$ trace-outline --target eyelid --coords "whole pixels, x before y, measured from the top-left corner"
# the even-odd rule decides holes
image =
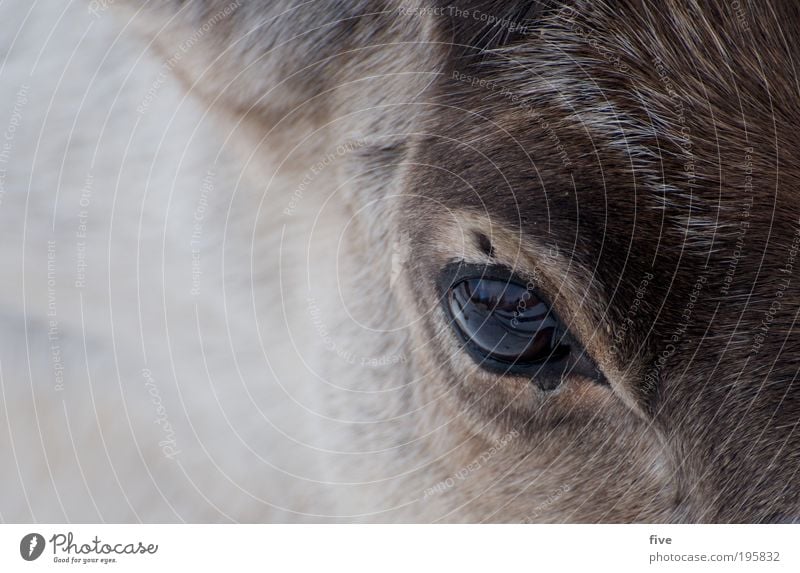
[[[537,283],[535,277],[525,273],[520,273],[503,264],[491,263],[474,263],[461,260],[455,260],[445,266],[440,275],[438,282],[440,296],[446,293],[448,289],[460,281],[469,278],[477,278],[502,281],[526,286],[529,291],[533,292],[540,301],[559,316],[556,307],[552,301]]]

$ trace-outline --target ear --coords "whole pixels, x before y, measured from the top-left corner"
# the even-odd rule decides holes
[[[428,85],[444,50],[440,42],[426,43],[431,29],[430,18],[419,9],[408,10],[425,17],[402,16],[400,6],[412,6],[420,0],[351,0],[347,2],[309,2],[305,0],[276,0],[268,2],[245,2],[241,0],[164,0],[143,6],[132,0],[119,0],[114,4],[154,46],[168,73],[173,74],[198,98],[229,110],[246,110],[261,116],[270,126],[291,114],[293,123],[299,123],[298,118],[319,125],[354,110],[411,99]]]
[[[530,36],[541,19],[552,7],[546,0],[525,0],[519,1],[497,0],[437,0],[440,12],[448,20],[456,57],[478,57],[486,51],[496,49]]]

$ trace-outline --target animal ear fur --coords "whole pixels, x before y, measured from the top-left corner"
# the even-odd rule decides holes
[[[547,11],[550,4],[547,0],[523,0],[519,1],[499,0],[437,0],[440,12],[448,22],[455,54],[466,57],[479,56],[484,52],[502,47],[532,34],[538,22]]]

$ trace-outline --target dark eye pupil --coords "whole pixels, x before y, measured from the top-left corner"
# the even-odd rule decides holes
[[[487,356],[499,361],[517,364],[542,362],[563,357],[570,348],[559,343],[561,332],[558,321],[546,304],[536,297],[535,293],[519,283],[490,279],[473,278],[460,281],[451,288],[448,294],[448,302],[455,326],[462,336]]]

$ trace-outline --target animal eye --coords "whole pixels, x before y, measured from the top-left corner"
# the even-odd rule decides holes
[[[557,318],[546,303],[540,299],[532,289],[513,281],[482,278],[466,278],[452,285],[447,294],[447,303],[455,328],[472,349],[485,358],[517,366],[542,363],[559,360],[569,353],[570,348],[561,342],[564,332]]]

